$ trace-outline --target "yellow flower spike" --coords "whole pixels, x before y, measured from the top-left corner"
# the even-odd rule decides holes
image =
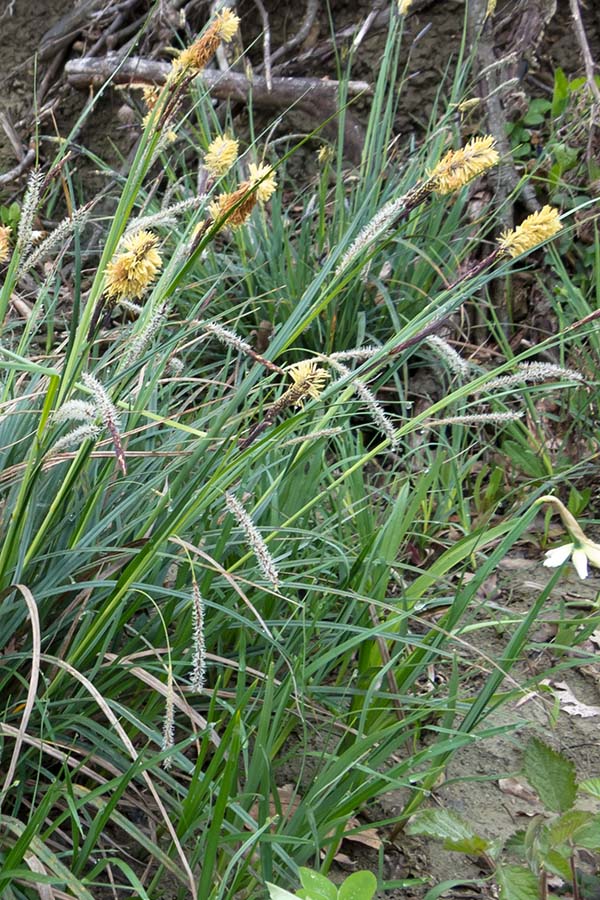
[[[557,234],[562,228],[559,218],[559,211],[546,204],[542,209],[529,216],[518,226],[513,230],[504,232],[498,241],[501,251],[512,257],[517,257]]]
[[[234,163],[237,158],[238,152],[239,142],[226,136],[217,136],[209,145],[204,158],[204,166],[210,174],[216,177],[225,174]]]
[[[236,191],[219,195],[216,199],[209,204],[209,212],[214,221],[226,217],[226,224],[234,228],[238,227],[246,222],[257,201],[264,203],[268,201],[276,189],[277,184],[274,172],[269,165],[258,165],[251,163],[249,167],[249,178],[240,184]]]
[[[8,226],[0,226],[0,263],[3,263],[7,261],[10,255],[10,240],[11,228]]]
[[[498,163],[500,154],[494,149],[495,139],[491,136],[474,138],[464,147],[455,151],[449,151],[435,167],[429,176],[429,180],[435,192],[439,194],[447,194],[460,189],[473,179]]]
[[[301,407],[305,398],[318,399],[330,375],[324,369],[320,368],[314,360],[304,360],[291,366],[289,370],[289,374],[294,384],[286,393],[289,403]]]
[[[225,8],[221,12],[201,36],[188,47],[183,50],[173,62],[173,73],[176,77],[183,72],[191,74],[196,74],[203,70],[216,52],[221,42],[229,43],[237,30],[240,20],[229,8]]]
[[[233,38],[238,29],[240,20],[238,16],[233,13],[230,8],[224,8],[217,18],[217,23],[220,39],[226,43],[229,43]]]
[[[269,165],[257,165],[250,162],[249,167],[250,176],[249,181],[251,186],[258,185],[256,191],[257,199],[262,203],[267,202],[275,191],[277,187],[277,183],[274,171]]]
[[[130,298],[139,299],[155,279],[162,266],[162,260],[157,248],[158,240],[157,236],[146,230],[141,230],[123,239],[123,251],[115,255],[106,267],[106,281],[105,292],[108,298],[116,302],[124,298]]]
[[[250,191],[250,182],[245,181],[235,191],[219,195],[217,199],[209,204],[209,210],[211,217],[215,221],[225,217],[226,221],[223,224],[235,229],[245,223],[257,202],[257,191]]]
[[[588,563],[595,567],[600,568],[600,544],[594,542],[587,538],[576,519],[557,497],[550,495],[544,495],[537,500],[535,504],[550,503],[556,507],[567,530],[574,540],[571,542],[552,549],[546,552],[543,565],[547,567],[558,567],[570,558],[580,579],[588,578]]]
[[[399,14],[404,15],[408,13],[412,5],[413,0],[398,0],[398,10]]]

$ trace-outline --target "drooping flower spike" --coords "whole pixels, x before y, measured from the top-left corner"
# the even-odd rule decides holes
[[[518,226],[512,230],[503,232],[498,242],[500,248],[502,252],[514,258],[525,253],[539,244],[555,236],[562,229],[558,210],[546,204],[542,209],[530,215]]]
[[[318,365],[315,360],[303,360],[289,367],[288,371],[293,383],[266,411],[261,421],[256,424],[245,438],[239,443],[240,449],[245,449],[276,421],[277,417],[287,409],[292,407],[301,408],[307,398],[318,399],[329,377],[329,373]]]
[[[494,149],[495,139],[491,136],[472,138],[463,148],[448,152],[430,173],[429,180],[435,193],[444,195],[458,190],[499,162],[499,153]]]
[[[181,72],[194,75],[202,71],[215,54],[221,42],[228,43],[232,40],[239,26],[239,17],[228,8],[224,8],[217,16],[208,28],[189,47],[185,48],[173,62],[173,73],[177,78]]]
[[[266,203],[275,191],[277,186],[275,174],[272,168],[267,165],[258,165],[250,163],[249,168],[249,178],[240,184],[235,191],[219,195],[216,200],[209,204],[209,211],[213,221],[223,220],[222,224],[234,228],[238,227],[246,222],[257,202]]]

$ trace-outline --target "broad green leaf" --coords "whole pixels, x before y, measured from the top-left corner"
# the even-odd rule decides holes
[[[269,892],[269,896],[270,900],[298,900],[297,896],[288,892],[286,890],[268,882],[265,882]]]
[[[500,890],[500,900],[538,900],[539,896],[539,891],[538,880],[531,870],[523,867],[512,865],[499,867],[496,871],[496,876]]]
[[[300,878],[303,890],[299,892],[299,896],[308,900],[336,900],[338,893],[336,886],[327,878],[323,875],[308,868],[301,867],[299,870]]]
[[[372,900],[377,888],[377,880],[373,873],[366,871],[359,871],[348,876],[338,890],[338,900]]]
[[[475,854],[487,849],[488,841],[473,831],[469,825],[457,814],[447,809],[427,809],[419,811],[410,819],[406,829],[408,834],[417,834],[426,835],[443,841],[445,849],[471,854]]]
[[[570,881],[572,876],[568,853],[562,853],[555,849],[551,849],[544,855],[542,860],[544,868],[551,873],[555,874],[566,881]]]
[[[542,113],[531,111],[524,116],[523,121],[527,126],[535,127],[535,126],[543,124],[545,120],[545,117]]]
[[[580,782],[578,786],[579,790],[596,798],[600,800],[600,778],[592,778]]]
[[[572,92],[579,90],[585,85],[587,84],[587,79],[584,77],[579,77],[574,79],[569,82],[569,90]]]
[[[553,145],[552,150],[553,157],[559,165],[562,172],[564,172],[574,167],[577,163],[580,151],[576,148],[573,148],[564,143],[559,142]]]
[[[534,477],[544,477],[544,467],[537,454],[533,452],[530,448],[514,440],[508,439],[502,443],[502,450],[510,459],[513,463],[517,466],[527,475]],[[523,149],[516,148],[512,156],[521,156],[530,155],[531,150],[528,144]]]
[[[505,846],[506,851],[521,858],[525,858],[526,852],[526,832],[524,829],[520,829],[508,837]]]
[[[575,766],[571,761],[536,738],[532,738],[528,744],[525,752],[524,765],[525,776],[547,809],[559,813],[565,812],[572,808],[575,801],[577,787],[575,776]]]
[[[550,111],[552,105],[550,101],[543,98],[535,98],[529,103],[528,112],[536,114],[544,114]]]
[[[578,829],[587,824],[593,817],[593,813],[583,810],[574,809],[569,811],[560,817],[550,825],[548,834],[551,847],[555,847],[564,843],[570,839],[573,838]]]
[[[473,835],[470,837],[458,840],[454,840],[446,839],[443,844],[444,849],[476,856],[487,850],[489,843],[486,839],[478,835]]]
[[[589,822],[576,831],[573,840],[576,846],[596,851],[600,851],[600,815],[594,815]]]

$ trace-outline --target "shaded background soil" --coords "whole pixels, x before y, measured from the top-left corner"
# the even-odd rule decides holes
[[[62,74],[64,59],[88,53],[111,21],[98,15],[98,3],[106,15],[123,7],[117,0],[82,0],[78,5],[69,0],[3,0],[0,22],[3,64],[0,79],[0,112],[10,124],[24,151],[35,139],[36,127],[41,138],[41,159],[52,155],[52,147],[59,138],[67,137],[88,96],[65,86]],[[455,0],[414,0],[415,13],[407,18],[403,51],[406,71],[397,123],[399,139],[424,132],[441,83],[447,78],[459,53],[463,32],[464,4]],[[554,69],[560,65],[570,77],[583,73],[580,53],[573,37],[568,0],[560,0],[538,48],[516,46],[517,59],[513,60],[505,75],[526,74],[518,90],[547,97],[551,90]],[[374,83],[385,41],[388,3],[342,0],[331,0],[331,21],[338,37],[338,50],[342,58],[350,45],[353,28],[378,11],[356,53],[352,77]],[[280,74],[336,78],[336,59],[329,36],[332,28],[326,2],[320,2],[314,24],[302,44],[276,64]],[[109,148],[108,136],[127,150],[133,135],[122,114],[122,94],[110,90],[95,108],[94,119],[84,124],[80,140],[105,158],[116,158]],[[182,15],[183,0],[161,0],[157,30],[164,53],[155,44],[150,52],[165,59],[205,23],[209,13],[208,3],[193,3],[185,24]],[[257,73],[262,69],[261,21],[252,0],[240,0],[238,7],[244,44]],[[298,29],[299,11],[296,4],[271,0],[265,4],[269,17],[273,51]],[[498,3],[499,41],[537,2],[507,0]],[[600,4],[593,2],[582,9],[588,37],[595,58],[600,58]],[[53,44],[52,30],[81,6],[92,10],[82,23],[75,18],[71,27],[71,43]],[[14,166],[20,159],[12,142],[0,128],[0,173]],[[148,0],[130,0],[133,23],[153,6]],[[352,105],[359,117],[366,114],[367,100]],[[8,185],[6,193],[18,193],[19,183]],[[300,127],[314,128],[319,122],[300,121]],[[112,48],[109,36],[97,54]],[[41,101],[34,102],[34,84],[42,94]],[[551,4],[554,0],[537,0],[538,5]],[[497,54],[500,58],[506,50],[499,44]],[[42,58],[34,62],[41,43]]]

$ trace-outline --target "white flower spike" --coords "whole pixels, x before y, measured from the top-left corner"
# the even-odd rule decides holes
[[[588,563],[595,567],[600,568],[600,544],[594,542],[587,538],[576,519],[558,498],[550,495],[544,495],[535,502],[538,503],[548,502],[556,506],[564,525],[574,540],[570,543],[554,548],[546,552],[543,565],[551,568],[560,566],[570,558],[580,579],[588,578],[589,570]]]

